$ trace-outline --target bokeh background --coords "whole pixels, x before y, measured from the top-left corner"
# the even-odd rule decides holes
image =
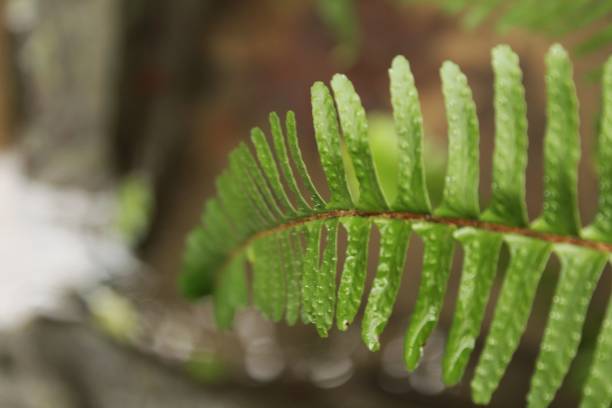
[[[427,347],[424,363],[413,375],[406,372],[402,360],[402,339],[417,292],[421,258],[421,243],[413,238],[398,301],[379,353],[371,353],[360,343],[358,326],[322,341],[311,327],[273,325],[248,308],[240,314],[231,333],[215,329],[209,299],[193,304],[182,299],[176,285],[186,233],[198,223],[204,199],[215,193],[215,178],[227,163],[227,154],[257,126],[267,128],[267,112],[295,110],[302,149],[316,180],[323,180],[314,142],[309,100],[310,85],[317,80],[329,80],[336,71],[349,75],[370,114],[372,136],[382,141],[392,131],[387,70],[395,54],[409,58],[420,94],[426,135],[425,159],[433,197],[440,196],[446,157],[446,121],[438,70],[444,59],[456,61],[469,78],[478,110],[481,132],[481,201],[484,206],[490,193],[493,130],[491,47],[506,42],[520,55],[528,105],[530,147],[527,183],[529,212],[532,220],[540,210],[542,185],[542,144],[545,127],[544,54],[552,42],[560,41],[570,49],[609,21],[558,37],[520,29],[496,30],[495,13],[475,28],[467,29],[462,14],[450,13],[428,2],[323,0],[317,1],[255,0],[0,0],[1,32],[0,47],[0,407],[469,407],[469,371],[461,385],[445,390],[441,383],[440,361],[456,293],[461,252],[456,257],[441,321]],[[583,220],[592,220],[597,194],[593,163],[600,93],[596,72],[612,49],[604,43],[597,52],[574,57],[575,75],[581,106],[583,159],[580,166],[580,204]],[[552,259],[544,275],[527,331],[491,407],[522,407],[557,278],[558,264]],[[592,301],[579,354],[553,406],[575,407],[611,288],[610,270],[606,270]],[[492,298],[496,298],[502,276],[498,276]],[[490,302],[484,327],[492,315]]]

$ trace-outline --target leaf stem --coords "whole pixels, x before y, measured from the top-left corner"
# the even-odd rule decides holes
[[[349,217],[380,218],[427,222],[458,227],[468,227],[505,234],[514,234],[532,238],[556,244],[568,244],[588,249],[612,253],[612,244],[594,241],[574,236],[535,231],[524,227],[516,227],[473,219],[444,217],[427,214],[398,211],[371,211],[349,210],[330,210],[311,215],[301,217],[255,233],[229,254],[227,262],[221,269],[225,269],[225,265],[229,264],[234,257],[240,254],[254,241],[263,237],[315,221],[322,221],[336,218]]]

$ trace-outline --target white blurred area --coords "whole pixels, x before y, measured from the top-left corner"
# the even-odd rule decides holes
[[[114,221],[117,210],[116,196],[111,192],[93,192],[55,187],[30,180],[22,171],[22,163],[18,154],[13,151],[0,153],[0,304],[0,330],[23,324],[35,315],[67,316],[63,300],[68,291],[87,292],[95,288],[97,284],[117,274],[136,269],[137,262],[120,236],[115,231]]]

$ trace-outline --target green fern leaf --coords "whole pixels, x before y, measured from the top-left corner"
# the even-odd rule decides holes
[[[456,64],[446,62],[440,70],[449,130],[449,156],[442,203],[431,209],[422,155],[423,127],[418,97],[409,63],[402,57],[395,58],[389,73],[396,137],[397,161],[386,164],[400,174],[391,186],[398,196],[390,203],[382,188],[371,148],[365,111],[350,81],[342,74],[332,78],[333,95],[324,83],[316,83],[311,90],[315,137],[330,196],[325,202],[312,181],[299,149],[294,114],[287,114],[284,134],[278,115],[270,115],[272,144],[260,128],[251,132],[255,156],[245,143],[230,154],[229,167],[217,180],[217,197],[207,201],[201,225],[196,227],[187,240],[181,286],[187,296],[194,299],[212,292],[218,326],[230,328],[235,312],[246,305],[247,296],[247,269],[252,270],[253,302],[263,315],[276,322],[284,319],[293,326],[301,315],[302,322],[314,324],[320,336],[326,336],[334,322],[343,331],[354,321],[363,299],[372,224],[381,232],[378,265],[361,324],[362,339],[369,349],[378,350],[382,333],[392,313],[404,271],[411,231],[424,242],[423,264],[417,299],[406,333],[403,356],[409,371],[417,368],[426,341],[436,325],[443,304],[456,241],[463,246],[464,257],[454,314],[442,363],[444,380],[449,386],[461,380],[476,343],[497,270],[502,245],[508,246],[510,257],[491,325],[471,383],[474,402],[488,403],[499,384],[524,332],[541,276],[552,253],[560,259],[562,268],[527,400],[530,407],[545,407],[552,401],[576,354],[588,305],[612,249],[612,57],[605,67],[603,78],[603,109],[598,144],[599,204],[594,223],[581,230],[577,199],[577,176],[580,148],[578,129],[578,107],[570,60],[565,50],[555,44],[547,54],[547,127],[544,145],[544,204],[541,215],[529,226],[525,200],[525,174],[528,146],[525,98],[518,58],[507,45],[493,49],[495,128],[492,200],[485,211],[479,211],[479,126],[468,82]],[[599,336],[591,371],[584,389],[583,406],[608,406],[612,398],[612,381],[609,375],[612,352],[611,305]],[[335,284],[338,259],[337,239],[340,227],[347,232],[347,245],[338,289]]]
[[[582,328],[590,298],[607,260],[607,255],[597,251],[587,250],[567,245],[558,245],[555,249],[561,260],[562,268],[558,285],[555,294],[549,320],[545,332],[528,396],[528,407],[546,407],[552,400],[563,379],[576,352],[580,341]]]
[[[440,71],[447,115],[449,139],[448,163],[442,202],[435,212],[438,216],[477,218],[479,214],[479,131],[475,105],[473,101],[471,91],[467,83],[467,79],[456,64],[446,61]]]
[[[321,82],[316,82],[311,89],[312,101],[312,112],[315,130],[315,135],[323,169],[325,173],[331,194],[331,199],[326,207],[336,209],[345,208],[352,208],[353,200],[350,194],[345,173],[345,167],[342,157],[342,142],[340,138],[337,115],[333,100],[328,88]]]
[[[286,320],[289,325],[294,325],[300,317],[300,310],[302,283],[303,261],[304,257],[302,245],[300,240],[301,232],[301,228],[297,227],[280,233],[285,234],[281,250],[285,257],[286,283],[287,298],[286,309]]]
[[[420,236],[424,243],[423,265],[418,297],[405,338],[404,347],[404,357],[408,370],[415,370],[423,354],[423,348],[429,336],[437,323],[446,290],[447,280],[450,272],[453,254],[453,237],[454,227],[440,224],[428,223],[416,223],[412,229]]]
[[[425,172],[422,155],[423,143],[423,122],[418,97],[409,63],[404,57],[398,56],[393,61],[391,69],[389,70],[391,99],[400,155],[398,162],[399,181],[398,186],[398,195],[392,207],[397,210],[404,210],[419,213],[428,213],[432,210],[425,180]]]
[[[476,403],[483,404],[489,403],[493,392],[497,388],[506,368],[519,344],[520,338],[526,326],[534,299],[538,283],[548,260],[552,249],[549,243],[516,235],[508,235],[505,239],[509,247],[510,253],[510,260],[495,311],[494,318],[471,385],[473,398]]]
[[[227,272],[222,275],[219,279],[218,288],[215,292],[214,297],[214,306],[215,318],[221,328],[229,328],[233,321],[236,310],[246,306],[248,302],[248,295],[245,272],[245,261],[244,256],[238,256],[228,265]]]
[[[307,243],[304,257],[305,257],[303,274],[302,299],[303,303],[302,310],[302,321],[305,323],[315,323],[315,313],[317,300],[316,296],[318,279],[317,275],[319,272],[320,246],[322,227],[322,221],[316,221],[307,225]]]
[[[295,116],[293,112],[288,112],[286,116],[287,140],[292,160],[296,167],[302,182],[308,191],[309,191],[314,210],[321,210],[325,207],[325,203],[312,181],[302,157],[298,142]]]
[[[404,269],[406,251],[411,230],[410,223],[402,220],[375,220],[381,234],[380,253],[376,275],[369,296],[362,323],[362,338],[367,347],[374,352],[380,348],[378,337],[384,329],[391,314],[396,298]]]
[[[612,242],[612,183],[609,182],[612,178],[612,58],[607,61],[604,67],[602,97],[603,103],[600,130],[597,145],[597,167],[599,179],[599,189],[598,210],[593,223],[582,231],[583,237],[592,240],[604,242]]]
[[[314,298],[316,301],[313,307],[315,315],[315,325],[321,337],[326,337],[328,331],[331,327],[333,323],[333,314],[335,306],[336,289],[337,242],[338,219],[331,219],[324,222],[327,229],[327,242],[323,253],[321,267],[316,273],[316,294]]]
[[[490,206],[481,216],[482,220],[514,226],[523,227],[527,225],[527,212],[525,196],[525,171],[527,163],[527,130],[526,105],[522,83],[522,75],[519,65],[518,56],[507,46],[498,46],[492,50],[492,61],[495,78],[494,88],[495,124],[495,147],[493,159],[493,173],[492,194]]]
[[[334,92],[344,138],[348,148],[359,187],[359,197],[356,207],[363,210],[387,208],[386,202],[379,184],[370,149],[368,130],[365,111],[353,86],[345,75],[335,75],[331,84]]]
[[[572,67],[567,54],[560,45],[554,45],[549,51],[546,60],[548,70],[546,78],[548,102],[547,107],[547,116],[548,120],[544,148],[544,201],[542,215],[534,222],[533,227],[538,230],[566,235],[577,235],[580,227],[577,197],[577,177],[578,163],[580,159],[580,146],[578,108],[576,93],[572,77]]]
[[[595,353],[594,362],[584,388],[583,398],[581,404],[581,408],[604,407],[609,407],[612,403],[612,385],[610,381],[610,374],[612,371],[612,299],[608,306],[606,316],[599,335]]]
[[[300,213],[306,213],[310,208],[310,206],[299,189],[297,182],[290,164],[287,148],[280,121],[280,119],[276,113],[271,113],[269,116],[269,120],[274,146],[275,153],[281,168],[284,182],[286,183],[297,202],[297,208]],[[280,175],[278,178],[277,184],[280,184]],[[281,193],[284,198],[286,195]],[[282,184],[280,189],[282,192]]]
[[[353,321],[360,305],[364,289],[367,270],[368,245],[369,241],[371,226],[371,221],[367,218],[343,218],[341,221],[348,234],[348,238],[345,263],[342,271],[340,285],[338,291],[338,300],[336,312],[337,327],[341,330],[346,330]]]
[[[458,382],[462,376],[478,336],[485,309],[495,273],[497,269],[497,262],[502,243],[502,235],[472,228],[463,228],[454,233],[454,237],[462,243],[465,253],[458,297],[455,309],[454,316],[443,360],[443,379],[446,384],[452,385]]]
[[[603,87],[603,110],[598,145],[598,170],[600,179],[599,188],[599,207],[593,224],[583,230],[583,237],[603,242],[609,242],[612,237],[612,185],[607,181],[612,173],[612,119],[612,57],[604,66]],[[609,407],[612,403],[612,382],[609,375],[612,371],[612,298],[608,305],[607,312],[597,342],[593,364],[585,385],[581,407],[587,408],[596,407]]]

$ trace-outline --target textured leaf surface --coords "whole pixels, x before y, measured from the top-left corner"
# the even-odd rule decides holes
[[[295,115],[290,110],[286,116],[287,141],[291,158],[296,167],[297,172],[303,184],[310,194],[311,201],[315,210],[319,210],[324,208],[326,204],[320,195],[313,183],[303,159],[299,145],[297,135]]]
[[[282,237],[278,235],[267,238],[267,257],[269,258],[266,262],[267,267],[271,269],[267,272],[269,281],[268,284],[268,296],[270,297],[271,309],[271,320],[278,322],[282,320],[286,301],[286,284],[282,266],[283,255],[279,253],[282,247],[281,243]]]
[[[510,260],[498,300],[490,330],[473,379],[471,384],[473,399],[476,403],[483,404],[489,403],[492,393],[497,387],[518,345],[527,323],[532,306],[538,284],[553,247],[548,243],[533,239],[515,235],[509,235],[505,238],[510,250]]]
[[[273,137],[274,151],[282,172],[283,179],[293,195],[297,203],[297,209],[301,212],[305,212],[311,208],[299,189],[294,173],[291,167],[286,143],[281,124],[280,119],[276,113],[271,113],[269,116],[270,129]]]
[[[359,185],[359,200],[356,207],[363,209],[377,209],[386,208],[387,205],[378,181],[370,148],[368,129],[365,111],[358,96],[351,83],[346,76],[337,74],[333,78],[331,83],[334,93],[344,137]]]
[[[270,270],[268,252],[268,242],[262,239],[253,243],[250,260],[253,267],[253,301],[256,308],[265,316],[271,320],[272,315],[272,309],[271,300],[269,294],[269,286],[270,278],[269,274]]]
[[[324,223],[327,229],[327,239],[320,269],[316,274],[317,279],[315,300],[314,305],[315,323],[319,336],[326,337],[328,330],[332,327],[335,306],[336,286],[337,250],[337,241],[338,219],[333,219]]]
[[[542,215],[533,224],[535,229],[562,234],[577,235],[580,225],[577,200],[577,170],[580,154],[579,122],[577,97],[572,77],[572,65],[566,52],[560,45],[554,45],[548,53],[546,58],[547,70],[546,78],[547,90],[547,126],[544,149],[544,201]]]
[[[417,92],[409,63],[404,57],[398,56],[393,61],[390,71],[389,69],[391,98],[394,119],[398,142],[399,155],[398,170],[399,175],[398,194],[393,208],[399,210],[407,210],[419,213],[428,213],[432,211],[425,179],[425,173],[422,154],[423,144],[423,121]]]
[[[410,223],[400,220],[375,220],[381,234],[380,251],[377,272],[369,295],[362,323],[362,338],[367,347],[373,351],[378,350],[380,346],[378,337],[383,330],[387,323],[393,308],[403,273],[406,254],[411,228]]]
[[[298,227],[281,233],[281,254],[284,260],[284,268],[286,272],[286,291],[287,295],[286,310],[286,320],[289,325],[293,325],[298,321],[300,311],[302,282],[303,262],[304,257],[300,234],[302,228]]]
[[[585,238],[605,242],[612,242],[612,181],[612,140],[612,58],[609,58],[604,68],[602,91],[603,108],[601,119],[597,144],[597,167],[599,179],[599,190],[598,211],[595,217],[593,224],[585,229],[582,234]]]
[[[477,218],[479,214],[479,130],[475,104],[465,76],[456,64],[448,61],[443,64],[441,71],[442,84],[448,124],[449,149],[447,170],[442,202],[439,208],[435,211],[437,215],[453,217],[460,217]]]
[[[443,359],[443,379],[446,384],[451,385],[457,383],[461,378],[475,345],[480,329],[490,291],[497,268],[498,258],[502,243],[502,235],[478,230],[471,228],[464,228],[455,232],[455,236],[462,244],[464,251],[464,259],[458,294],[452,323]]]
[[[253,185],[255,190],[260,194],[265,205],[271,212],[273,219],[273,223],[277,223],[285,218],[283,211],[276,200],[260,166],[256,162],[255,158],[245,143],[241,143],[237,150],[238,152],[240,164],[244,169],[244,173]]]
[[[404,357],[408,370],[415,370],[422,356],[424,346],[429,336],[436,325],[442,307],[453,256],[453,233],[455,228],[440,224],[426,223],[418,223],[413,226],[413,230],[421,237],[424,243],[424,253],[420,287],[416,303],[405,338],[404,347]]]
[[[497,46],[492,53],[492,60],[495,77],[494,89],[495,123],[496,129],[493,162],[493,178],[491,203],[487,211],[482,215],[483,220],[516,226],[527,226],[527,211],[525,197],[525,171],[527,163],[527,132],[526,105],[522,83],[522,75],[519,65],[518,56],[507,46]]]
[[[336,312],[337,327],[341,330],[346,330],[353,321],[358,311],[364,291],[365,281],[367,269],[368,246],[371,227],[371,221],[367,218],[344,218],[341,221],[348,234],[346,256],[342,272],[338,293],[338,300]]]
[[[274,222],[278,222],[284,219],[284,215],[277,203],[268,184],[265,180],[264,176],[260,168],[255,161],[253,156],[246,145],[243,143],[237,148],[238,159],[240,162],[240,166],[244,167],[245,174],[251,181],[254,185],[254,188],[259,192],[265,208],[269,209]]]
[[[545,407],[549,405],[562,382],[576,353],[581,337],[582,328],[591,296],[607,260],[606,254],[590,250],[582,249],[567,245],[558,245],[554,250],[560,257],[562,268],[542,342],[536,365],[536,371],[532,377],[530,390],[527,398],[529,408]]]
[[[231,170],[235,175],[234,177],[236,185],[236,189],[246,196],[247,207],[251,207],[250,217],[247,218],[255,219],[262,223],[265,229],[276,222],[276,220],[269,207],[267,206],[261,193],[251,180],[244,167],[240,158],[240,150],[236,149],[230,156],[230,166]]]
[[[304,267],[302,281],[302,297],[303,301],[302,312],[302,319],[304,323],[315,323],[315,318],[316,298],[319,268],[320,254],[320,246],[322,222],[318,221],[312,223],[307,226],[307,242],[304,259]]]
[[[230,157],[230,166],[228,170],[222,174],[217,183],[218,196],[222,205],[228,212],[228,214],[232,220],[231,227],[235,230],[235,237],[238,242],[242,236],[252,234],[261,229],[266,227],[268,221],[255,205],[253,200],[249,196],[249,191],[243,187],[242,171],[236,168]],[[248,220],[242,223],[234,221],[248,216]]]
[[[610,407],[612,404],[612,383],[611,379],[612,369],[612,298],[608,305],[607,312],[598,339],[593,362],[584,389],[583,398],[580,406],[583,408],[589,408]]]
[[[308,172],[299,149],[294,115],[290,111],[285,120],[286,139],[278,115],[269,116],[273,146],[259,128],[252,132],[252,148],[243,143],[229,156],[229,166],[216,181],[217,197],[207,200],[201,222],[188,237],[180,285],[185,295],[195,299],[212,291],[218,325],[229,328],[236,310],[246,302],[245,257],[252,266],[253,304],[269,319],[295,324],[299,318],[314,325],[321,336],[326,336],[335,319],[341,331],[354,321],[360,307],[367,273],[370,229],[374,221],[381,236],[376,272],[361,324],[361,336],[370,350],[380,349],[379,338],[391,316],[402,278],[408,242],[413,227],[425,244],[419,294],[406,332],[404,358],[409,369],[417,368],[424,346],[440,315],[453,258],[454,238],[462,243],[464,260],[452,323],[442,364],[443,381],[451,385],[461,380],[479,332],[495,275],[502,241],[509,247],[510,258],[489,331],[472,383],[473,401],[487,403],[497,387],[525,329],[539,281],[552,250],[561,259],[562,269],[528,398],[529,406],[542,407],[551,402],[577,351],[588,302],[612,248],[612,61],[604,68],[602,116],[598,144],[599,204],[594,223],[580,232],[576,188],[580,143],[578,132],[578,106],[567,52],[556,44],[547,55],[547,129],[544,144],[544,206],[541,216],[529,227],[525,203],[525,169],[527,156],[526,107],[518,58],[506,45],[493,49],[492,58],[495,82],[495,145],[491,202],[484,213],[479,213],[479,132],[475,106],[465,77],[454,63],[446,62],[441,71],[448,124],[449,156],[442,205],[431,211],[423,168],[423,122],[409,62],[398,56],[389,70],[395,132],[372,119],[373,131],[369,134],[364,109],[350,81],[340,74],[332,80],[336,105],[328,88],[320,82],[311,88],[315,137],[330,196],[329,204],[322,199]],[[612,397],[610,310],[600,333],[593,363],[584,391],[583,406],[608,406]],[[339,222],[347,232],[347,243],[338,292],[336,288],[337,259]],[[485,10],[485,2],[479,2],[473,10]],[[561,13],[561,7],[550,7],[550,13]],[[469,2],[461,0],[455,6],[462,8]]]
[[[257,158],[265,176],[268,185],[270,186],[275,202],[279,204],[284,214],[291,215],[295,214],[295,209],[290,201],[284,188],[281,182],[280,173],[270,147],[262,130],[258,128],[254,128],[252,131],[251,136],[254,147],[255,146]]]
[[[342,153],[341,142],[336,111],[333,100],[328,88],[322,82],[317,82],[311,87],[312,108],[312,112],[315,130],[315,134],[318,150],[323,168],[331,195],[330,201],[327,206],[333,208],[351,208],[352,202],[347,183],[344,164],[342,158]]]

